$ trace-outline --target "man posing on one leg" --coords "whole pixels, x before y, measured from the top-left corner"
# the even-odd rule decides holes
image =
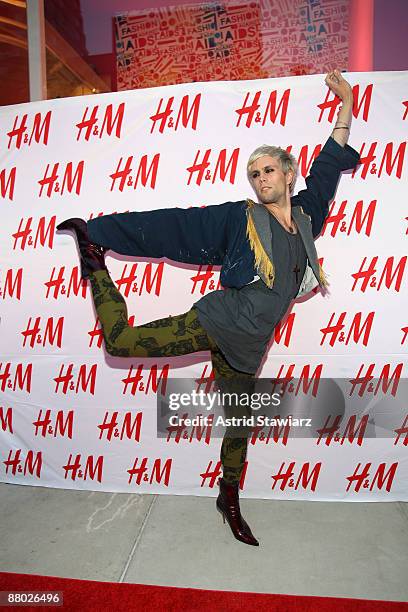
[[[247,164],[248,179],[256,194],[258,202],[247,200],[200,208],[159,210],[108,215],[86,222],[81,219],[68,219],[57,227],[75,232],[81,256],[82,276],[90,280],[95,307],[102,326],[106,349],[110,355],[147,357],[178,356],[205,350],[210,350],[216,380],[247,385],[253,380],[275,327],[285,314],[292,300],[318,286],[326,285],[323,272],[319,265],[314,240],[320,232],[328,212],[328,203],[333,198],[341,171],[355,167],[359,161],[358,153],[347,145],[352,114],[353,97],[351,87],[338,70],[327,74],[325,83],[343,101],[336,124],[331,135],[313,164],[306,180],[306,189],[291,197],[296,179],[297,165],[294,157],[279,147],[261,146],[252,153]],[[187,313],[162,319],[133,328],[129,326],[125,301],[110,278],[104,262],[104,253],[109,249],[124,255],[167,259],[192,264],[221,265],[221,283],[228,291],[214,291],[201,298]],[[247,437],[230,437],[227,432],[222,443],[221,454],[223,473],[216,505],[229,524],[235,537],[246,544],[259,545],[240,513],[238,494],[239,482],[247,453]]]

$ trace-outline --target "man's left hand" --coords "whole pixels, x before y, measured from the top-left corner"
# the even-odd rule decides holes
[[[342,101],[352,101],[353,97],[352,89],[349,83],[343,77],[340,71],[336,69],[328,73],[325,79],[326,84],[334,94],[338,96]]]

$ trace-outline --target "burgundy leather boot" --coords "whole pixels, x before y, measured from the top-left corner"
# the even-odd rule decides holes
[[[217,510],[222,514],[224,523],[226,518],[235,538],[248,545],[259,546],[259,543],[253,535],[250,528],[246,522],[241,516],[238,496],[239,484],[228,484],[222,479],[220,479],[220,492],[216,502]]]
[[[71,231],[75,234],[81,258],[81,275],[84,279],[88,278],[90,272],[107,269],[104,260],[104,256],[107,249],[101,246],[91,243],[89,239],[86,222],[80,218],[71,218],[64,221],[57,226],[57,230],[67,230]]]

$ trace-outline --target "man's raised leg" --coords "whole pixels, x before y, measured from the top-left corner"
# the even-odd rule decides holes
[[[167,357],[184,355],[200,351],[210,350],[215,346],[198,320],[197,312],[194,308],[183,314],[164,318],[135,327],[128,326],[128,314],[125,300],[111,279],[107,270],[93,271],[89,276],[95,307],[102,326],[107,352],[114,356],[129,357],[133,356],[148,357]]]

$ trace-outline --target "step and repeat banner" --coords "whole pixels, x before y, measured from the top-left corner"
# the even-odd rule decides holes
[[[254,197],[246,177],[246,159],[263,142],[288,148],[299,161],[300,172],[295,192],[303,188],[311,164],[331,132],[341,102],[324,85],[324,74],[249,81],[195,83],[18,105],[0,108],[0,209],[0,481],[38,486],[143,493],[215,495],[221,470],[219,455],[221,439],[211,437],[211,423],[171,426],[166,437],[157,435],[157,400],[173,379],[193,379],[201,391],[213,382],[209,353],[162,359],[115,358],[106,354],[88,283],[80,279],[78,256],[73,237],[55,232],[56,225],[68,216],[91,218],[104,214],[172,207],[207,206]],[[336,378],[348,385],[347,397],[367,398],[363,409],[354,410],[353,400],[338,415],[337,385],[326,395],[323,421],[306,437],[298,437],[293,423],[252,427],[247,462],[241,483],[245,496],[266,498],[365,501],[408,500],[408,404],[401,391],[407,371],[407,179],[408,73],[404,72],[348,74],[355,98],[350,144],[361,154],[361,166],[342,175],[325,227],[315,246],[331,284],[327,293],[317,291],[297,301],[275,331],[258,376],[286,380],[286,391],[301,404],[327,379]],[[125,257],[109,252],[107,262],[112,278],[127,301],[131,326],[186,311],[205,293],[219,289],[219,268]]]

